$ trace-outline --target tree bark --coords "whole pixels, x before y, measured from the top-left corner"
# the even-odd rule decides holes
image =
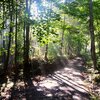
[[[46,44],[45,56],[45,60],[48,61],[48,55],[47,57],[48,53],[48,44]]]
[[[64,22],[62,26],[62,31],[63,29],[62,33],[61,40],[61,56],[64,52],[63,53],[64,42],[64,38],[65,26],[65,14],[63,19],[64,21]]]
[[[5,38],[4,33],[5,35],[4,31],[3,32],[3,47],[4,51],[2,56],[2,60],[3,64],[5,63],[5,59],[6,55],[5,50]],[[5,1],[3,0],[3,30],[4,30],[5,26]]]
[[[18,25],[17,20],[18,19],[17,12],[17,0],[16,1],[16,16],[15,14],[16,20],[15,33],[15,71],[14,69],[15,73],[15,78],[14,76],[15,80],[16,81],[18,74],[18,68],[17,63],[17,59],[18,55],[17,57],[18,52],[17,47],[18,47],[17,42],[17,23]]]
[[[95,48],[95,40],[94,29],[94,25],[93,21],[94,23],[93,16],[93,4],[92,0],[90,0],[89,9],[89,18],[90,16],[89,25],[90,32],[91,40],[91,55],[93,63],[94,69],[96,69],[97,65],[96,57]]]
[[[16,1],[16,25],[15,29],[16,27],[15,38],[15,67],[17,64],[17,0]]]
[[[29,0],[26,0],[26,14],[27,12],[28,16],[26,16],[28,20],[26,21],[25,25],[26,24],[25,26],[26,32],[25,36],[26,35],[25,39],[26,38],[25,42],[24,46],[25,45],[24,58],[24,75],[26,79],[28,77],[30,72],[29,59],[29,45],[30,47],[29,38],[30,25],[29,20],[28,22],[30,15],[30,5],[28,1]],[[30,4],[31,2],[31,0],[30,0]]]
[[[9,38],[8,36],[9,39],[7,51],[7,56],[4,66],[6,73],[7,71],[8,67],[7,69],[8,66],[10,53],[11,41],[11,35],[13,31],[13,29],[12,25],[10,25]],[[9,1],[9,7],[10,19],[10,23],[12,23],[12,14],[13,16],[12,11],[13,6],[12,8],[13,4],[13,0],[10,2],[10,0]]]

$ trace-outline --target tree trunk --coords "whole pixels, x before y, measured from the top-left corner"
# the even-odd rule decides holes
[[[97,37],[98,49],[98,53],[100,57],[100,34],[99,27],[98,27],[97,31],[98,33]],[[99,26],[99,21],[98,19],[97,22],[97,26]]]
[[[89,24],[90,33],[91,39],[91,55],[93,63],[94,69],[96,69],[97,65],[96,57],[95,48],[95,39],[94,30],[93,17],[93,4],[92,0],[90,0],[89,9],[89,14],[90,12],[89,17],[90,17]]]
[[[5,63],[5,59],[6,55],[5,50],[5,38],[4,33],[5,35],[4,31],[3,32],[3,47],[4,51],[2,56],[2,60],[3,64]],[[5,26],[5,1],[3,0],[3,30],[4,30]]]
[[[81,55],[80,51],[81,53],[81,47],[82,49],[81,44],[79,39],[77,42],[77,56],[80,56]]]
[[[100,58],[100,40],[98,44],[99,51],[98,52]]]
[[[25,27],[26,31],[26,36],[25,45],[24,43],[25,47],[24,60],[24,75],[26,79],[28,77],[30,72],[29,59],[29,45],[30,45],[29,41],[29,37],[30,25],[29,21],[28,21],[26,21],[25,25],[26,23]],[[28,16],[26,16],[28,20],[29,20],[30,13],[30,6],[28,0],[26,0],[26,14],[27,12]],[[31,0],[30,1],[31,3]]]
[[[47,58],[48,52],[48,44],[46,44],[45,56],[45,60],[48,61],[48,56]]]
[[[65,14],[63,19],[64,21],[64,22],[62,26],[63,32],[62,30],[61,42],[61,56],[64,52],[63,53],[64,42],[64,38],[65,26]]]
[[[11,35],[13,31],[13,28],[10,24],[9,38],[8,36],[9,39],[7,51],[7,57],[4,65],[5,69],[6,73],[7,71],[8,67],[7,69],[8,66],[10,53],[11,41]],[[10,2],[10,0],[9,1],[9,7],[10,19],[10,23],[12,23],[12,14],[13,16],[12,11],[13,6],[12,8],[13,4],[13,0]]]
[[[16,1],[16,25],[15,29],[16,27],[15,38],[15,67],[17,64],[17,0]]]
[[[18,54],[17,47],[18,46],[17,43],[17,0],[16,1],[16,20],[15,33],[15,80],[16,80],[18,73],[17,58],[18,57],[17,54]]]

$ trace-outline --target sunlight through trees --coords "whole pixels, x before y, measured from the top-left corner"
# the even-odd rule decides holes
[[[10,78],[15,81],[20,78],[26,80],[33,76],[38,75],[45,75],[53,73],[58,70],[64,68],[68,62],[66,61],[68,60],[72,60],[78,58],[76,57],[83,58],[81,62],[79,58],[80,63],[83,61],[82,66],[86,68],[87,70],[92,69],[91,73],[100,73],[100,10],[99,12],[100,6],[100,0],[0,0],[0,78],[1,76],[0,81],[2,79],[6,79],[6,81]],[[77,68],[79,67],[77,64]],[[97,80],[100,78],[96,78]]]

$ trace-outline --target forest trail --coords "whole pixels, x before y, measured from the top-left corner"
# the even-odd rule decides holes
[[[18,81],[15,85],[11,82],[10,81],[8,85],[9,89],[5,88],[5,90],[1,92],[1,100],[5,100],[5,97],[6,99],[6,100],[91,100],[89,94],[90,90],[89,88],[91,84],[86,82],[87,76],[84,71],[85,71],[85,69],[83,65],[83,62],[81,58],[77,57],[77,58],[70,60],[68,60],[67,65],[64,60],[63,64],[66,66],[64,68],[60,70],[53,73],[54,74],[49,74],[49,75],[45,77],[37,76],[35,80],[34,79],[34,78],[29,79],[27,82],[22,81]],[[7,98],[11,98],[9,99],[7,99]]]
[[[83,67],[83,62],[81,58],[77,57],[77,58],[69,60],[68,59],[67,65],[65,61],[63,61],[63,63],[65,66],[66,67],[62,69],[58,71],[57,71],[53,74],[49,75],[46,79],[38,83],[39,88],[40,90],[44,90],[45,95],[49,97],[52,96],[50,97],[55,97],[55,100],[90,100],[89,94],[90,90],[90,87],[93,87],[89,85],[91,85],[91,84],[86,82],[88,76],[87,76],[85,72],[86,70],[84,65]]]

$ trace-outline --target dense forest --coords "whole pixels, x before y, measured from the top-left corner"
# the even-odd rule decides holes
[[[100,100],[100,87],[99,89],[100,83],[100,10],[100,0],[0,0],[0,100],[56,100]],[[70,93],[61,93],[60,89],[57,92],[57,88],[62,89],[61,81],[63,85],[66,84],[64,88],[68,87],[72,88],[70,81],[71,78],[74,83],[74,78],[76,81],[75,85],[77,82],[77,76],[80,80],[82,77],[86,77],[82,81],[84,85],[88,92],[86,94],[79,92],[76,87],[74,91],[81,95],[80,99],[78,97],[72,96],[75,94],[61,96],[61,94],[68,94]],[[47,83],[51,80],[51,85],[54,80],[61,85],[56,86],[51,89],[46,90],[42,89],[38,92],[37,88],[41,87],[42,82],[49,80],[45,83]],[[72,79],[68,72],[70,70],[78,75],[72,73],[73,77]],[[52,92],[53,96],[49,94],[48,96],[44,95],[47,91]],[[18,83],[22,85],[18,89]],[[63,76],[64,72],[67,76],[67,77]],[[68,78],[68,84],[65,80]],[[39,93],[42,91],[44,94]],[[66,74],[64,71],[66,70]]]

